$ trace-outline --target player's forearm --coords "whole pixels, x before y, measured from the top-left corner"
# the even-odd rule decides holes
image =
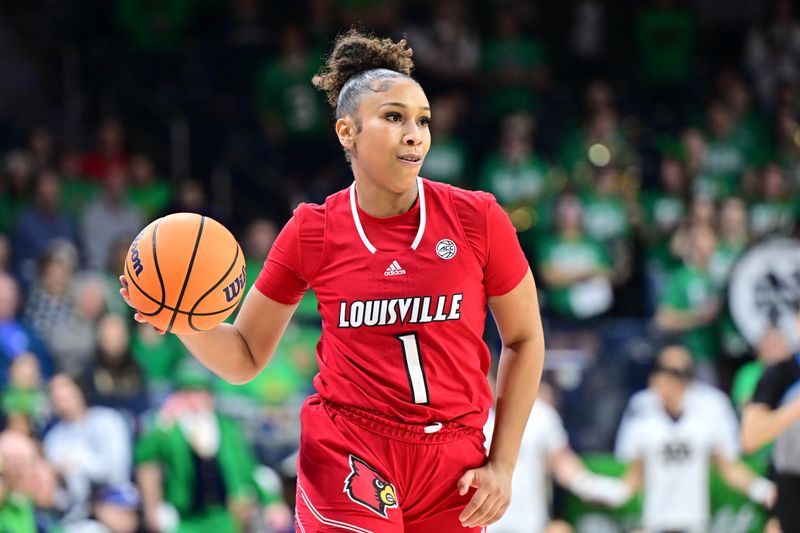
[[[742,450],[746,453],[752,453],[764,445],[774,440],[791,425],[800,418],[800,403],[793,402],[772,410],[764,404],[752,404],[745,407],[742,418],[741,435]]]
[[[543,367],[544,355],[544,344],[542,338],[531,338],[503,348],[499,363],[496,393],[496,415],[492,443],[489,454],[489,461],[512,470],[517,461],[521,439],[531,411],[538,389]]]
[[[726,484],[742,493],[746,495],[752,500],[760,504],[768,507],[772,505],[775,494],[775,485],[770,481],[757,475],[740,461],[731,461],[717,458],[717,466],[722,477]]]
[[[238,329],[232,324],[224,323],[212,329],[189,335],[177,335],[191,353],[205,366],[225,380],[231,383],[238,384],[244,383],[252,379],[263,366],[258,360],[268,359],[271,354],[262,354],[258,357],[252,353],[250,348]]]

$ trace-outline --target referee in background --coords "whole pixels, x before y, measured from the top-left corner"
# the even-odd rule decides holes
[[[741,445],[744,453],[752,453],[764,445],[775,441],[772,460],[777,488],[777,501],[772,512],[778,520],[784,533],[800,531],[800,448],[800,353],[797,353],[767,368],[759,381],[751,402],[743,409],[741,429]]]

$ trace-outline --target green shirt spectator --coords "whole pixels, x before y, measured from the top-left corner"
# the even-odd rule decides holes
[[[715,303],[718,291],[716,284],[708,271],[701,270],[688,264],[684,264],[671,274],[660,307],[691,316],[700,315],[683,333],[683,341],[696,361],[716,359],[715,331],[711,325],[711,320],[706,320],[707,306]]]
[[[538,258],[541,269],[556,271],[589,281],[596,275],[607,273],[611,268],[611,261],[607,249],[600,243],[582,235],[573,238],[557,236],[543,241],[538,251]],[[545,288],[545,302],[548,307],[563,317],[572,319],[589,317],[597,314],[589,302],[590,286],[577,280],[570,283],[560,284],[547,284]]]

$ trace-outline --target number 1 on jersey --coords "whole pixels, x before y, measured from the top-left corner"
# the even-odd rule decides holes
[[[418,404],[429,404],[429,397],[426,377],[424,373],[417,334],[414,333],[400,335],[396,337],[401,343],[404,356],[404,362],[408,377],[411,389],[413,403]]]

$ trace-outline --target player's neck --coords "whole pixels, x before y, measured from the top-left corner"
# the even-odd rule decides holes
[[[378,218],[383,218],[398,215],[407,212],[414,204],[417,198],[418,193],[416,185],[407,191],[398,194],[387,190],[365,179],[356,181],[356,196],[359,208],[369,215]]]

